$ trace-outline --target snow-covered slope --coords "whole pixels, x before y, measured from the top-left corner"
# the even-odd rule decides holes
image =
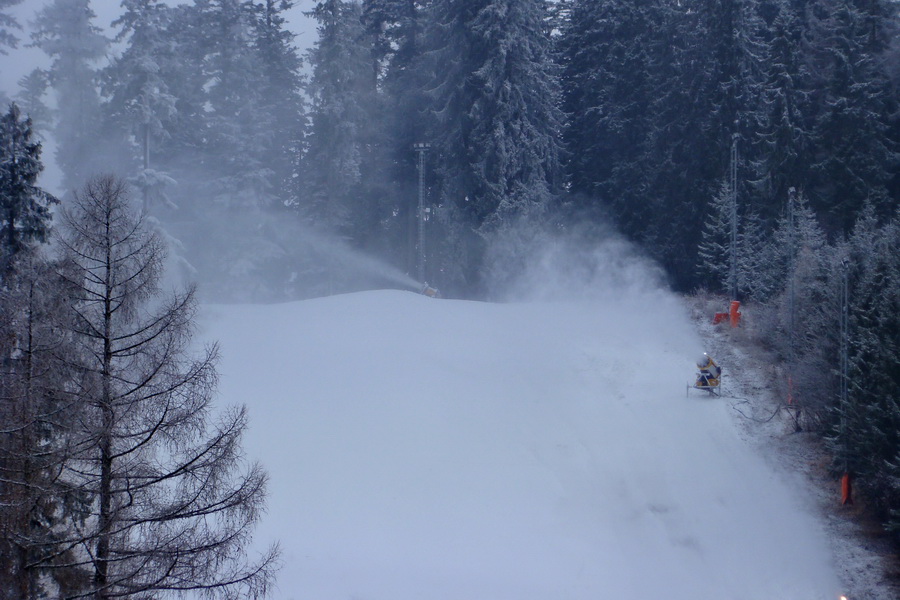
[[[271,473],[269,511],[255,536],[261,546],[280,539],[285,555],[276,598],[314,600],[658,600],[836,600],[839,590],[824,535],[801,498],[742,440],[727,402],[684,392],[701,347],[676,299],[660,293],[632,294],[575,303],[494,304],[432,299],[401,291],[378,291],[271,306],[214,306],[203,312],[204,338],[221,342],[221,403],[247,403],[252,417],[246,452],[262,461]]]

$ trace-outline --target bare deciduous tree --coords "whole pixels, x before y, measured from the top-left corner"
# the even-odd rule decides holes
[[[53,571],[51,581],[44,577],[51,563],[69,559],[68,553],[58,551],[62,533],[60,526],[68,490],[60,476],[68,454],[67,422],[75,416],[76,407],[65,390],[68,373],[60,357],[72,351],[60,319],[67,295],[53,271],[57,266],[44,260],[37,251],[29,249],[18,254],[15,269],[8,270],[0,296],[0,356],[3,362],[0,377],[0,541],[0,598],[32,600],[42,596],[49,584],[64,592],[75,588],[80,574],[77,570]]]
[[[156,235],[131,208],[125,184],[111,175],[91,179],[63,214],[59,246],[73,268],[70,284],[76,288],[73,335],[82,349],[74,355],[79,371],[75,393],[84,408],[80,418],[71,424],[76,445],[63,476],[73,489],[91,500],[71,520],[74,526],[65,549],[76,552],[74,560],[56,567],[90,569],[93,583],[73,597],[118,598],[148,598],[197,590],[225,598],[265,595],[274,574],[278,552],[274,546],[256,560],[249,560],[246,547],[264,504],[266,474],[258,464],[245,464],[240,443],[248,417],[242,407],[214,415],[211,404],[216,387],[216,347],[212,347],[196,360],[187,356],[195,307],[193,289],[164,299],[158,287],[165,250]]]

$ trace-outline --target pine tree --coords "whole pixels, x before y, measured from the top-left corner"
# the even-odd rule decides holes
[[[740,219],[739,246],[737,261],[739,274],[738,285],[739,292],[742,298],[763,302],[767,302],[776,291],[777,274],[773,276],[767,269],[772,259],[772,249],[769,237],[770,233],[763,218],[758,213],[752,210],[745,210]]]
[[[208,26],[198,5],[179,4],[175,6],[160,7],[158,26],[165,29],[161,32],[162,46],[157,46],[151,36],[148,50],[152,50],[152,58],[160,67],[159,77],[174,100],[174,112],[166,111],[167,119],[160,124],[164,130],[153,140],[152,163],[162,171],[169,173],[178,183],[178,187],[168,191],[173,195],[175,204],[187,212],[193,210],[199,198],[206,196],[199,188],[199,181],[207,178],[205,165],[215,160],[207,156],[215,151],[209,147],[209,132],[207,92],[210,81],[208,62],[208,46],[205,33]],[[150,16],[156,15],[157,11],[151,11]],[[151,18],[150,23],[158,22]]]
[[[42,145],[33,139],[31,120],[22,115],[17,105],[11,104],[7,113],[0,118],[0,273],[6,273],[12,268],[15,257],[30,243],[44,241],[47,237],[51,221],[50,205],[57,201],[54,197],[37,186],[37,178],[44,168],[40,158]]]
[[[120,597],[141,598],[167,591],[182,595],[195,591],[215,592],[228,597],[264,595],[270,583],[277,550],[271,550],[256,563],[246,560],[246,546],[263,506],[266,475],[257,464],[243,472],[240,439],[247,422],[244,408],[224,412],[214,421],[211,406],[215,383],[215,347],[195,360],[187,356],[195,304],[193,290],[164,299],[157,290],[164,251],[158,238],[131,208],[124,183],[108,175],[90,180],[63,215],[64,226],[59,239],[63,254],[73,267],[69,279],[77,291],[71,308],[76,319],[71,334],[80,347],[79,379],[74,385],[84,416],[70,425],[80,451],[62,475],[78,493],[91,500],[84,513],[71,515],[84,524],[68,539],[78,557],[68,565],[91,570],[90,595],[100,599]]]
[[[210,192],[218,205],[225,208],[251,210],[272,205],[271,171],[263,162],[267,136],[275,125],[270,114],[258,110],[262,103],[264,76],[258,54],[254,50],[254,17],[252,3],[245,0],[197,0],[198,18],[202,28],[198,42],[205,56],[207,93],[207,142],[217,149],[215,153],[207,153],[205,169],[210,181]]]
[[[732,223],[736,216],[735,197],[728,182],[722,182],[719,192],[712,199],[703,226],[701,242],[698,248],[698,276],[700,281],[716,292],[728,292],[730,288],[730,280],[732,249],[732,227],[737,227],[737,223]]]

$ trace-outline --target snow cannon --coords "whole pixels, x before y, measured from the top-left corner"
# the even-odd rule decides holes
[[[698,370],[694,388],[705,390],[712,394],[716,394],[719,388],[722,369],[715,362],[706,352],[696,362]]]
[[[441,294],[439,290],[433,287],[426,283],[424,283],[420,291],[421,294],[432,298],[441,298]]]

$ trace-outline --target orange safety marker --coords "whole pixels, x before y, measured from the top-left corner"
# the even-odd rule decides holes
[[[739,311],[740,305],[740,301],[735,300],[731,302],[729,314],[730,316],[730,323],[732,328],[735,328],[739,325],[742,314]]]
[[[852,494],[852,488],[851,477],[849,473],[845,472],[842,477],[841,482],[841,505],[853,505]]]

